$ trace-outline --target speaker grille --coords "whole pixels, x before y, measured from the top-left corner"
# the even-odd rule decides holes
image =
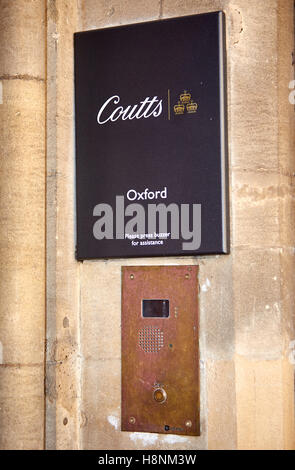
[[[163,331],[159,328],[151,326],[148,326],[141,329],[138,334],[139,336],[139,345],[142,350],[147,353],[158,353],[164,345],[164,335]]]

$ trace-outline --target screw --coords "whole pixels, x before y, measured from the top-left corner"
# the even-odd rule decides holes
[[[131,281],[132,280],[134,279],[134,275],[132,273],[130,276]]]
[[[136,420],[135,417],[131,416],[133,417],[129,417],[129,423],[131,424],[135,424]]]
[[[187,420],[185,423],[185,426],[189,428],[192,427],[192,421],[191,420]]]
[[[188,279],[190,278],[190,276],[187,272],[187,274],[185,274],[185,278]]]

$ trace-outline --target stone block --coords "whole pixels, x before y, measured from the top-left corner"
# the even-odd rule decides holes
[[[0,366],[0,420],[1,424],[0,443],[1,450],[43,450],[44,426],[44,398],[43,394],[44,374],[44,365],[38,366]]]
[[[239,246],[268,247],[279,247],[281,240],[279,200],[280,194],[284,189],[280,184],[280,179],[278,174],[270,172],[238,171],[234,171],[232,175],[232,242],[235,247]]]
[[[274,360],[280,358],[283,350],[282,327],[282,309],[280,291],[280,254],[278,250],[254,249],[241,248],[235,250],[233,257],[234,262],[233,275],[234,306],[235,314],[235,321],[236,353],[252,359],[263,359]]]
[[[206,365],[207,391],[208,423],[208,449],[213,450],[235,450],[237,445],[236,432],[236,408],[235,385],[235,369],[234,360],[230,361],[215,360],[207,360]]]
[[[247,359],[241,356],[236,356],[236,363],[237,430],[238,442],[238,449],[245,450],[284,450],[285,446],[290,444],[294,432],[292,428],[292,423],[294,423],[294,413],[292,413],[293,406],[290,408],[287,403],[286,393],[290,404],[293,394],[292,387],[290,387],[290,381],[284,382],[284,374],[283,373],[284,365],[282,360],[263,360],[259,361]]]
[[[231,359],[234,353],[235,345],[234,318],[232,276],[232,255],[212,257],[204,262],[200,260],[199,280],[200,286],[200,292],[199,296],[200,304],[200,324],[201,346],[204,335],[204,348],[201,349],[205,359],[226,360]]]
[[[85,30],[109,27],[110,26],[116,26],[124,24],[136,23],[145,21],[158,19],[161,14],[159,0],[152,0],[148,2],[142,0],[138,0],[135,2],[131,0],[115,0],[111,2],[104,0],[85,0],[83,3],[83,8],[82,12],[83,18],[83,29]]]
[[[37,80],[45,80],[45,52],[46,48],[45,41],[45,9],[46,0],[17,0],[12,2],[11,0],[3,0],[1,3],[0,28],[1,33],[0,52],[0,77],[4,76]]]
[[[43,82],[20,80],[3,80],[4,99],[0,109],[0,144],[1,148],[0,173],[0,206],[1,220],[0,229],[1,233],[0,242],[1,261],[0,268],[1,283],[0,288],[2,300],[0,310],[0,340],[3,346],[3,362],[8,363],[42,363],[44,358],[44,343],[45,321],[44,315],[45,261],[44,243],[45,229],[45,208],[44,181],[45,163],[45,90]]]

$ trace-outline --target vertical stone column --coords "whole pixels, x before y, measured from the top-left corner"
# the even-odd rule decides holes
[[[288,86],[293,77],[292,54],[294,44],[293,1],[269,0],[267,7],[264,2],[250,1],[238,1],[241,20],[241,34],[230,52],[231,74],[231,141],[233,225],[233,285],[236,345],[235,351],[237,426],[237,446],[241,449],[294,449],[294,366],[289,360],[289,345],[294,336],[294,240],[294,110],[288,99],[289,90]]]
[[[0,0],[0,78],[2,93],[0,105],[0,308],[0,449],[42,449],[44,444],[44,371],[45,319],[45,2],[41,0]]]
[[[79,2],[71,0],[47,0],[47,220],[47,355],[46,378],[46,449],[80,449],[80,308],[79,304],[80,292],[79,274],[81,265],[75,260],[75,189],[74,118],[74,78],[73,33],[79,29]]]

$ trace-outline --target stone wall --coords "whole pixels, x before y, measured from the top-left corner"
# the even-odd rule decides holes
[[[0,231],[1,265],[0,340],[3,346],[0,388],[0,424],[5,431],[0,438],[1,448],[42,448],[44,434],[46,448],[73,449],[294,449],[294,366],[290,360],[290,343],[295,339],[294,326],[294,107],[288,102],[288,84],[294,77],[292,54],[294,43],[293,0],[149,0],[46,0],[14,0],[0,0],[0,79],[3,85],[3,103],[0,107],[1,118]],[[227,27],[231,234],[231,254],[227,256],[188,257],[76,262],[75,258],[73,74],[73,32],[84,30],[211,11],[221,10],[226,12]],[[121,265],[200,264],[201,437],[170,436],[120,432],[120,319]],[[45,281],[44,276],[45,247],[44,243],[45,145],[47,154],[46,203],[46,364],[44,360],[45,317],[44,302]],[[44,367],[46,372],[46,406],[44,423],[43,389]],[[45,76],[46,80],[46,120],[45,115]]]

